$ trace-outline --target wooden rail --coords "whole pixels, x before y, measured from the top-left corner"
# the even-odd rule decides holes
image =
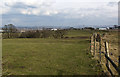
[[[120,74],[120,70],[118,66],[113,62],[111,58],[110,59],[106,53],[105,55],[106,59],[110,62],[119,74]],[[110,64],[106,64],[106,67],[107,65],[110,69]],[[107,61],[107,63],[108,63],[108,62]]]
[[[117,72],[119,76],[120,74],[120,55],[118,58],[119,62],[118,60],[118,67],[110,57],[109,52],[109,44],[106,40],[104,43],[104,49],[105,49],[102,53],[102,39],[100,35],[101,34],[98,34],[94,33],[91,37],[91,53],[94,57],[98,56],[95,54],[98,52],[99,53],[98,58],[99,56],[99,61],[101,64],[102,58],[101,54],[102,55],[103,53],[106,60],[106,63],[105,64],[107,69],[111,75],[112,76],[114,76],[113,72],[110,65],[112,65]],[[99,50],[100,51],[96,51],[96,39],[99,44]],[[94,45],[93,46],[93,44],[94,44]]]

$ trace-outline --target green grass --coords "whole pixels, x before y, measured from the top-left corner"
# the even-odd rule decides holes
[[[87,54],[89,46],[89,40],[87,39],[47,39],[36,38],[32,39],[3,39],[3,72],[5,72],[4,74],[23,75],[95,75],[98,73],[96,67],[95,69],[96,62],[90,58],[91,56]]]
[[[91,36],[91,35],[93,32],[94,31],[84,30],[69,30],[65,36],[71,37],[82,36]]]

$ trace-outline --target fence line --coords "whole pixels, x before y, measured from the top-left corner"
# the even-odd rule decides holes
[[[116,71],[117,71],[118,75],[120,75],[120,67],[119,69],[120,65],[119,67],[120,63],[120,55],[118,58],[119,62],[118,60],[118,67],[110,57],[109,52],[109,44],[106,40],[103,44],[104,44],[104,51],[102,51],[102,41],[103,43],[101,35],[96,33],[94,33],[91,37],[91,44],[90,49],[92,50],[90,50],[92,55],[96,58],[97,54],[96,47],[97,49],[96,42],[100,43],[99,44],[99,49],[98,53],[99,57],[98,55],[100,64],[102,61],[102,56],[101,55],[103,54],[106,60],[106,64],[105,64],[107,69],[111,75],[112,77],[114,75],[112,69],[111,68],[111,64],[113,66]],[[93,46],[93,44],[94,44],[94,45]]]

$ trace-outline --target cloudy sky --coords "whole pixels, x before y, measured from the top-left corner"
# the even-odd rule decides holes
[[[111,25],[118,24],[118,2],[119,0],[82,0],[0,0],[0,10],[2,9],[2,11],[0,11],[0,14],[2,17],[0,20],[1,21],[2,19],[2,25],[8,24],[11,23],[17,26],[72,26],[89,25]]]

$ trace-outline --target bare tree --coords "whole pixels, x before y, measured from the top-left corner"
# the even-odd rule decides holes
[[[3,29],[3,33],[5,34],[7,38],[10,38],[14,36],[12,34],[17,32],[17,31],[16,27],[12,24],[7,24],[9,25],[5,25],[2,29]]]
[[[63,38],[66,33],[65,30],[59,30],[55,31],[55,33],[53,35],[54,38]]]

